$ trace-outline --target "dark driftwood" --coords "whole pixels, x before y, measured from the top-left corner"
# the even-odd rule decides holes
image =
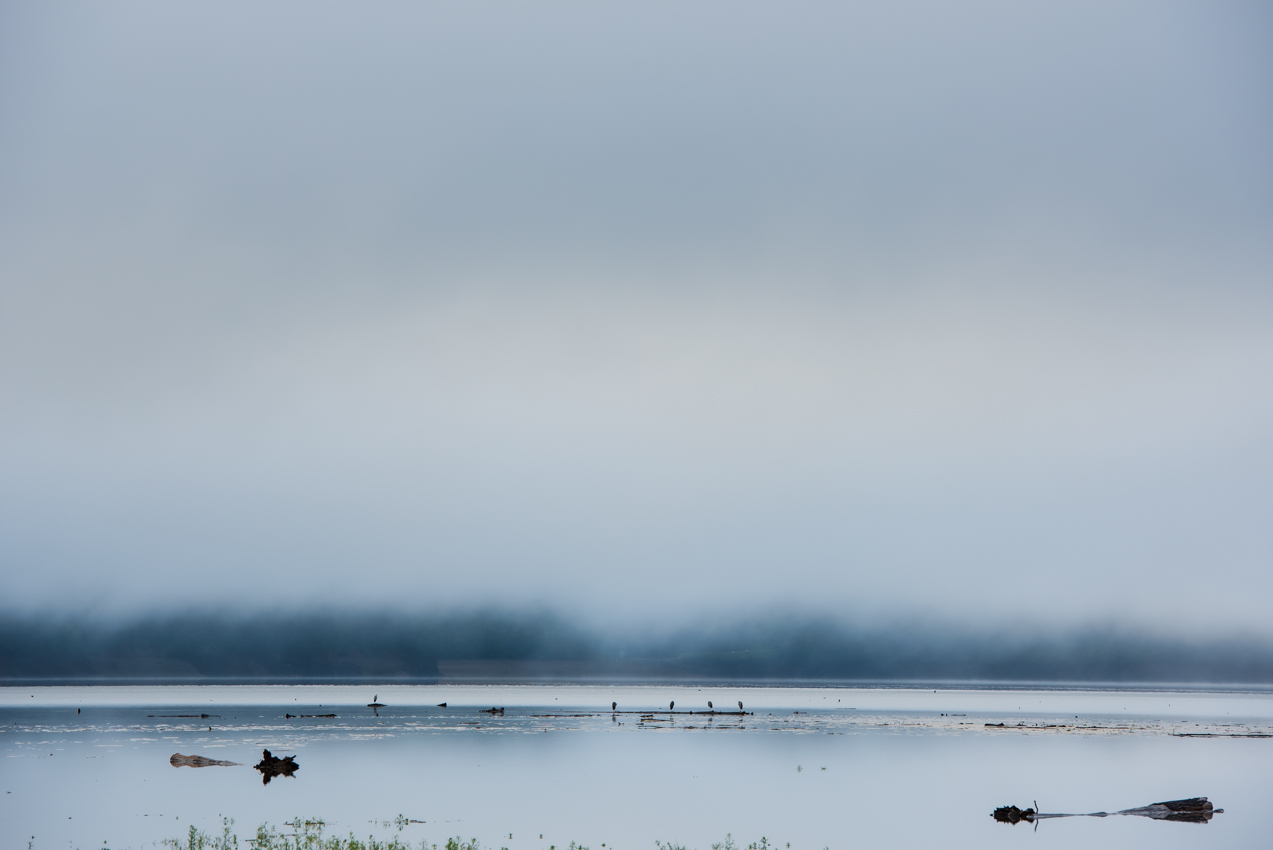
[[[1157,820],[1200,823],[1209,822],[1214,814],[1223,813],[1223,809],[1216,809],[1206,796],[1186,799],[1167,801],[1115,812],[1071,813],[1041,813],[1032,808],[1020,809],[1015,806],[1006,806],[995,809],[992,815],[999,822],[1015,824],[1023,821],[1033,823],[1045,819],[1072,817],[1106,817],[1118,815],[1142,816]]]
[[[288,756],[281,759],[273,756],[267,748],[263,753],[262,760],[253,767],[261,772],[263,777],[263,784],[268,784],[275,776],[286,776],[291,777],[298,768],[293,756]]]
[[[185,755],[178,753],[174,753],[170,758],[170,764],[175,767],[181,767],[185,766],[197,768],[211,766],[235,766],[239,763],[228,761],[209,759],[205,757],[196,755]]]
[[[297,715],[285,714],[285,719],[300,718],[336,718],[337,714],[331,713],[329,714]]]
[[[675,711],[660,711],[612,712],[615,713],[628,713],[644,715],[654,715],[658,714],[677,715],[718,716],[748,716],[755,713],[738,710],[711,710],[703,711],[699,710]]]

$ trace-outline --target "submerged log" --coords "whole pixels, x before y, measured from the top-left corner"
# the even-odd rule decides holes
[[[216,760],[197,755],[185,755],[178,753],[174,753],[170,758],[170,764],[174,767],[191,767],[198,768],[212,766],[235,766],[239,763],[228,761]]]
[[[480,710],[480,713],[485,713],[493,715],[503,716],[506,710],[502,707],[497,708],[493,707],[489,709]]]
[[[291,777],[298,768],[293,756],[287,756],[280,759],[272,755],[267,748],[263,753],[262,760],[253,767],[262,773],[263,779],[263,784],[268,784],[275,776],[286,776]]]
[[[1032,808],[1027,808],[1023,810],[1014,805],[996,808],[992,815],[996,821],[1005,823],[1016,824],[1023,820],[1030,822],[1034,821],[1037,812]]]
[[[1154,803],[1147,806],[1112,812],[1072,813],[1039,813],[1033,808],[1020,809],[1015,806],[998,807],[992,814],[996,821],[1013,824],[1023,821],[1033,823],[1045,819],[1072,817],[1105,817],[1121,815],[1139,816],[1159,820],[1200,823],[1208,823],[1215,814],[1223,813],[1224,809],[1216,809],[1206,796]]]

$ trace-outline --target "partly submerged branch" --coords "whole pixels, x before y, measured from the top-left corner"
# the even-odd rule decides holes
[[[1014,805],[996,808],[992,814],[997,822],[1015,824],[1023,821],[1033,823],[1045,819],[1072,817],[1106,817],[1118,815],[1140,816],[1160,820],[1202,823],[1209,822],[1214,814],[1223,813],[1223,809],[1216,809],[1206,796],[1150,804],[1146,806],[1113,812],[1071,813],[1042,813],[1033,808],[1020,809]]]
[[[216,760],[197,755],[185,755],[178,753],[174,753],[170,758],[170,764],[174,767],[191,767],[198,768],[212,766],[237,766],[238,763],[228,761]]]

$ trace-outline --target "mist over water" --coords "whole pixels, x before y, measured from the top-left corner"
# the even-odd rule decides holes
[[[717,683],[904,682],[1061,683],[1096,685],[1273,685],[1273,643],[1257,637],[1182,637],[1106,627],[1059,631],[980,629],[948,624],[853,624],[828,618],[741,616],[712,622],[634,625],[608,629],[543,612],[528,614],[489,610],[435,615],[278,613],[239,616],[193,612],[118,621],[56,620],[10,617],[0,620],[0,680],[15,683],[365,682],[370,683],[637,682]]]

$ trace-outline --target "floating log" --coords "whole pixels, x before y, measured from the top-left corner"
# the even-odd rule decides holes
[[[493,707],[489,709],[480,710],[480,713],[485,713],[493,715],[503,716],[506,710],[502,707],[497,708]]]
[[[262,760],[253,767],[262,773],[263,779],[263,784],[268,784],[275,776],[286,776],[291,777],[298,768],[294,756],[287,756],[281,759],[273,756],[267,748],[263,753]]]
[[[337,714],[331,713],[329,714],[294,715],[289,714],[285,714],[285,718],[289,719],[296,718],[336,718]]]
[[[1023,821],[1033,823],[1045,819],[1072,817],[1105,817],[1121,815],[1140,816],[1158,820],[1200,823],[1208,823],[1215,814],[1223,813],[1223,809],[1216,809],[1206,796],[1154,803],[1147,806],[1112,812],[1074,813],[1041,813],[1032,808],[1021,809],[1015,806],[1006,806],[995,809],[992,815],[998,822],[1013,824]]]
[[[680,711],[668,710],[618,710],[605,713],[646,716],[659,715],[672,715],[681,716],[685,715],[704,716],[752,716],[754,712],[731,710],[684,710]],[[576,715],[580,716],[595,716],[593,715]]]
[[[212,766],[235,766],[239,763],[228,761],[216,760],[197,755],[185,755],[178,753],[174,753],[170,758],[170,764],[174,767],[187,767],[198,768]]]

